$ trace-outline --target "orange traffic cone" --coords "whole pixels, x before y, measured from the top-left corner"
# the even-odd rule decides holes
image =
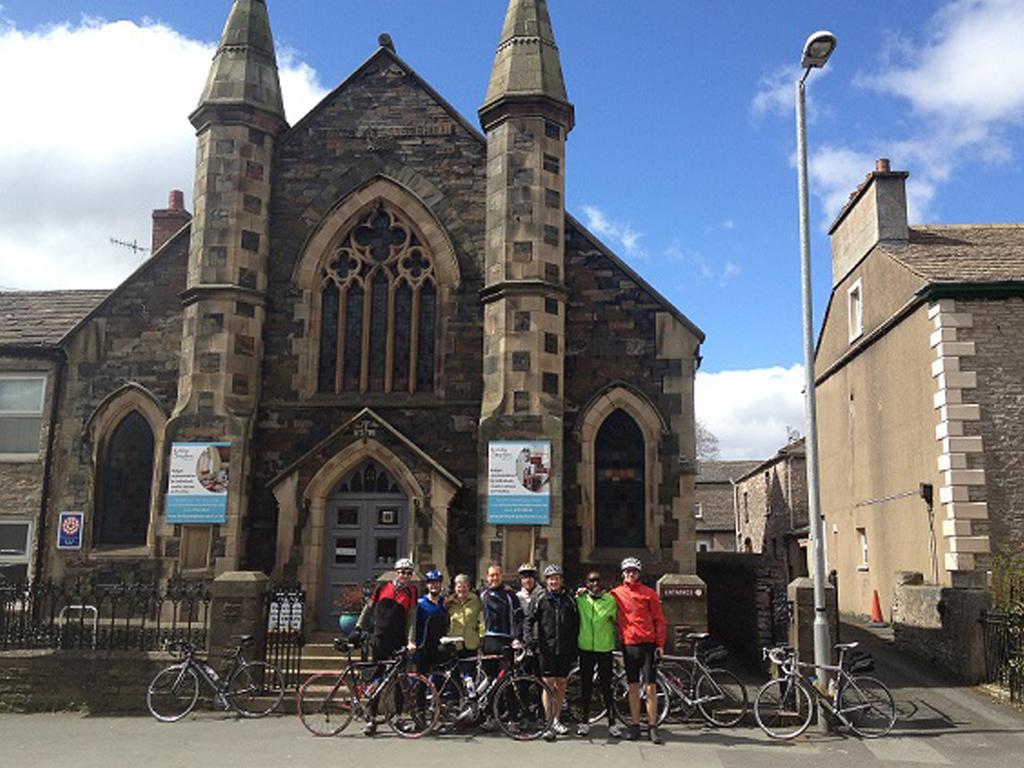
[[[871,613],[869,625],[874,626],[884,626],[885,624],[881,610],[879,596],[877,590],[874,590],[873,593],[871,609]]]

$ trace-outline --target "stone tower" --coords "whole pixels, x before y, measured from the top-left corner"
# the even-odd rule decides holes
[[[484,387],[480,426],[480,510],[488,511],[488,462],[490,441],[549,441],[551,445],[550,492],[550,523],[542,526],[495,525],[485,515],[481,521],[479,555],[482,564],[495,560],[510,568],[527,558],[550,563],[562,560],[562,467],[564,463],[564,341],[566,294],[564,269],[565,181],[565,140],[574,123],[574,110],[568,100],[546,0],[510,0],[486,97],[478,113],[487,136],[487,196],[484,307]]]
[[[208,562],[216,562],[216,572],[237,568],[243,556],[242,523],[247,510],[249,493],[250,441],[259,394],[269,232],[268,216],[272,159],[276,138],[286,127],[275,53],[265,0],[234,0],[204,91],[190,119],[198,134],[193,220],[190,244],[177,404],[167,429],[167,442],[222,442],[231,444],[227,519],[225,524],[184,526],[181,551],[198,552],[208,545]]]

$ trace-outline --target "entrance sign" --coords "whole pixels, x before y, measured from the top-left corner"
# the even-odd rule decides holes
[[[492,524],[531,525],[550,525],[550,495],[551,443],[547,441],[519,442],[496,442],[489,442],[488,485],[488,505],[487,522]]]
[[[226,522],[231,450],[231,443],[173,443],[170,458],[166,521],[171,524],[218,524]]]
[[[57,549],[62,550],[78,550],[82,548],[82,535],[84,519],[84,512],[61,512],[59,516],[58,538]]]

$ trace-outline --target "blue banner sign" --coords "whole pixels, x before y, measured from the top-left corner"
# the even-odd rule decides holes
[[[551,443],[547,441],[496,442],[489,442],[487,522],[491,524],[526,525],[550,525],[550,497]]]
[[[168,524],[221,524],[226,522],[231,451],[231,443],[174,443],[171,448],[166,516]]]
[[[59,516],[58,539],[57,548],[63,550],[78,550],[82,548],[82,534],[84,526],[84,512],[61,512]]]

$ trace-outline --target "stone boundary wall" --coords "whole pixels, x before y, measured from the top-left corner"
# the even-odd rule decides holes
[[[981,619],[983,612],[992,608],[991,594],[984,590],[951,588],[917,583],[898,583],[893,594],[892,620],[895,644],[899,651],[910,654],[957,676],[969,684],[977,684],[983,680],[985,673],[984,640]]]
[[[93,714],[105,713],[136,714],[147,713],[146,694],[148,685],[157,672],[172,661],[170,655],[163,653],[136,654],[56,651],[13,651],[0,653],[0,711],[34,712],[39,711],[83,710]]]

